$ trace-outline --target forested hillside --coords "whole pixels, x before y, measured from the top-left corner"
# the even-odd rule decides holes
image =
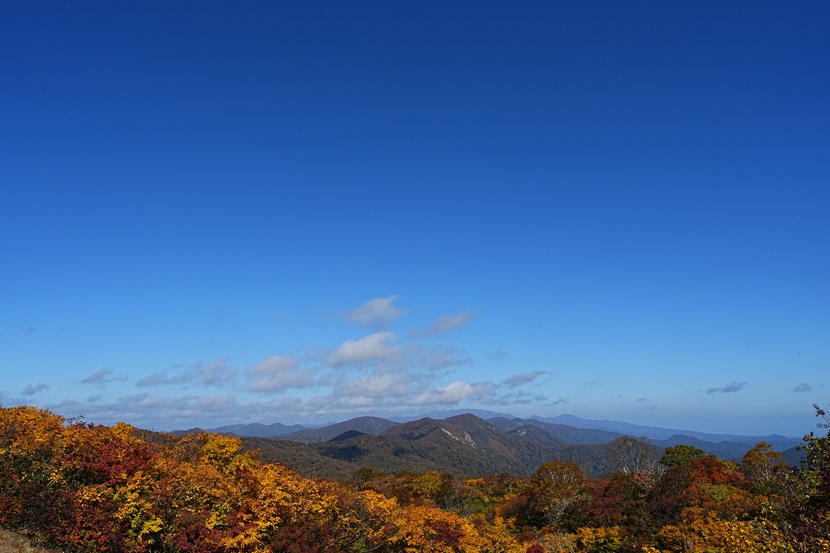
[[[692,436],[674,436],[669,440],[640,439],[602,430],[577,428],[534,420],[496,418],[485,420],[470,413],[441,419],[424,418],[400,424],[369,417],[365,417],[274,439],[242,437],[244,448],[260,451],[265,462],[280,462],[309,477],[345,478],[364,466],[392,473],[404,471],[419,472],[435,470],[460,478],[481,477],[504,472],[516,475],[530,476],[539,465],[550,460],[574,461],[591,476],[598,477],[620,469],[620,450],[637,446],[658,459],[664,448],[679,445],[693,445],[724,460],[738,461],[754,444],[723,441],[719,443],[702,441]],[[801,461],[797,454],[784,459],[794,466]],[[791,447],[799,442],[790,438],[776,442]]]
[[[505,473],[463,479],[435,470],[387,473],[369,464],[338,481],[303,477],[283,464],[265,462],[253,451],[245,451],[239,438],[207,433],[179,437],[140,430],[124,424],[108,427],[67,420],[51,412],[29,407],[0,408],[0,526],[26,535],[35,542],[71,553],[126,553],[407,552],[598,553],[607,552],[738,553],[749,552],[814,553],[830,551],[830,438],[827,414],[816,406],[822,433],[805,437],[806,460],[798,470],[786,465],[768,443],[760,443],[744,455],[740,464],[718,459],[689,444],[668,447],[657,460],[635,439],[622,439],[614,453],[617,471],[593,478],[571,460],[545,460],[528,477]],[[473,432],[444,427],[435,435],[451,433],[451,439],[483,447],[492,436],[485,426]],[[420,426],[397,428],[401,441],[434,434],[434,426],[423,420]],[[523,452],[500,452],[507,458],[521,458]],[[479,424],[472,419],[461,419],[458,424]]]

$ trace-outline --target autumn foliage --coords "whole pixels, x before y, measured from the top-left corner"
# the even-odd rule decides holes
[[[528,478],[504,474],[460,481],[440,472],[387,475],[366,467],[347,483],[306,479],[283,465],[264,463],[244,450],[239,439],[215,434],[195,434],[182,438],[139,430],[123,423],[108,427],[67,420],[51,412],[30,407],[0,408],[0,526],[25,534],[39,543],[73,553],[109,553],[424,552],[477,552],[524,553],[566,552],[721,553],[756,552],[793,553],[830,551],[829,437],[810,435],[805,440],[807,459],[799,470],[787,466],[768,444],[760,443],[739,464],[723,461],[688,446],[669,447],[660,463],[642,459],[602,478],[590,478],[573,462],[550,461]]]

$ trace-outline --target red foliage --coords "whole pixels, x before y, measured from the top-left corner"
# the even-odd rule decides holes
[[[341,551],[377,551],[432,550],[465,553],[483,550],[541,553],[557,539],[565,548],[590,538],[593,552],[599,547],[620,552],[653,550],[655,535],[672,536],[698,526],[725,529],[743,528],[754,542],[770,539],[803,543],[802,551],[824,550],[830,479],[830,438],[813,437],[808,444],[808,464],[784,483],[792,486],[787,497],[778,497],[775,510],[765,509],[763,524],[746,523],[772,502],[733,465],[710,456],[670,467],[655,480],[619,473],[591,480],[575,465],[565,462],[545,462],[530,479],[502,475],[465,481],[458,493],[457,483],[439,473],[383,475],[360,481],[361,489],[332,483],[307,480],[281,465],[264,465],[243,451],[239,439],[216,435],[185,438],[162,437],[148,444],[141,433],[123,424],[112,428],[81,424],[66,425],[60,417],[31,408],[0,409],[0,525],[20,529],[70,553],[319,553]],[[454,492],[442,511],[434,505],[445,489]],[[767,534],[751,535],[756,527]]]

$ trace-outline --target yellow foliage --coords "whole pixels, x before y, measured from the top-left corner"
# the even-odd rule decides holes
[[[551,530],[547,530],[542,532],[539,538],[539,542],[546,553],[573,553],[577,551],[577,546],[575,536],[573,535]]]
[[[585,527],[578,530],[576,536],[577,543],[586,551],[593,552],[593,551],[612,552],[617,551],[621,548],[625,541],[625,536],[623,530],[617,526],[612,527],[601,527],[595,528]]]
[[[773,525],[764,521],[739,521],[718,519],[715,513],[697,508],[685,510],[680,524],[666,526],[656,535],[660,552],[693,553],[791,553],[795,550],[786,542],[778,529]]]
[[[399,512],[395,521],[396,531],[391,541],[403,546],[408,553],[428,552],[435,553],[451,553],[465,550],[458,548],[461,536],[469,533],[465,532],[464,523],[458,516],[433,507],[423,506],[412,506]]]
[[[47,411],[28,406],[17,406],[19,407],[3,408],[0,418],[0,455],[27,456],[44,449],[53,450],[59,447],[63,433],[65,418]]]
[[[479,487],[484,486],[486,482],[484,478],[469,478],[462,481],[464,486],[473,487]]]
[[[512,480],[467,479],[459,491],[451,477],[434,471],[408,477],[413,495],[432,498],[460,498],[478,506],[458,512],[477,514],[466,516],[417,501],[415,505],[404,505],[375,491],[306,479],[281,464],[264,464],[243,451],[240,439],[213,434],[143,443],[141,432],[122,422],[111,428],[67,423],[62,417],[27,406],[0,410],[0,521],[54,520],[52,528],[36,527],[36,532],[65,532],[54,540],[82,553],[122,552],[135,553],[193,547],[193,552],[256,553],[316,547],[321,551],[394,551],[398,553],[523,553],[529,550],[551,553],[608,553],[632,547],[631,527],[585,527],[570,535],[555,526],[576,497],[590,498],[596,487],[577,466],[561,462],[545,463],[526,484]],[[797,553],[791,539],[771,520],[747,518],[761,511],[774,518],[775,509],[761,510],[769,498],[748,492],[733,473],[735,466],[700,462],[699,475],[687,492],[690,505],[675,524],[662,527],[652,544],[642,546],[642,553]],[[800,551],[830,551],[830,542],[813,536],[800,544]],[[521,493],[512,506],[499,505]],[[549,525],[540,530],[528,527],[538,522]],[[533,520],[522,515],[525,504]],[[811,518],[819,526],[830,520]]]
[[[146,538],[150,535],[160,531],[163,526],[162,522],[159,518],[155,517],[144,522],[141,529],[139,534],[139,538],[142,539]]]
[[[236,437],[225,436],[220,434],[206,434],[199,436],[202,443],[202,458],[215,466],[224,474],[232,474],[239,470],[252,468],[254,465],[253,459],[242,452],[242,443],[240,439]]]
[[[105,485],[97,484],[99,485],[88,486],[84,486],[78,489],[75,496],[81,505],[90,505],[99,503],[106,498],[112,497],[112,489]]]
[[[514,536],[511,528],[507,525],[505,520],[501,516],[496,516],[490,521],[486,520],[483,515],[475,515],[470,521],[478,535],[472,538],[474,540],[479,551],[487,551],[495,553],[525,553],[529,544],[526,545],[519,542]]]

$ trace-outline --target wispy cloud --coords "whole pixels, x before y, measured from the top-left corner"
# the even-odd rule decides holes
[[[65,401],[47,407],[67,417],[80,417],[103,424],[112,424],[118,421],[126,421],[141,428],[156,429],[187,429],[197,426],[209,428],[235,422],[272,422],[292,417],[313,418],[316,414],[296,398],[281,398],[264,401],[242,402],[237,396],[229,394],[190,395],[168,397],[157,397],[144,393],[120,397],[110,402],[89,402]]]
[[[106,368],[102,368],[81,380],[82,383],[87,384],[102,384],[108,380],[114,372],[111,370]]]
[[[467,325],[470,320],[470,313],[465,311],[454,314],[443,314],[438,316],[429,327],[423,330],[415,330],[411,333],[413,337],[435,337],[461,328]]]
[[[742,390],[746,387],[747,383],[745,382],[733,382],[720,387],[709,388],[706,391],[707,394],[723,393],[733,393],[738,392]]]
[[[23,335],[31,335],[35,333],[36,329],[33,327],[22,327],[18,329],[18,334]]]
[[[401,361],[405,364],[411,366],[428,368],[432,370],[445,370],[454,367],[468,365],[472,362],[464,351],[458,347],[439,345],[433,345],[431,346],[410,346],[401,350]]]
[[[259,405],[253,406],[249,409],[242,409],[236,398],[231,395],[219,396],[215,395],[168,397],[156,397],[146,393],[123,396],[110,403],[65,401],[49,407],[54,411],[69,417],[80,417],[98,422],[111,424],[118,421],[127,421],[131,424],[145,428],[189,428],[197,424],[207,426],[212,422],[218,425],[230,420],[237,420],[248,411],[256,409]]]
[[[812,386],[806,383],[801,383],[794,387],[792,391],[795,392],[808,392],[813,390]]]
[[[386,327],[404,315],[406,312],[393,304],[400,298],[394,294],[389,296],[380,297],[369,300],[345,314],[345,318],[350,322],[364,327],[377,329]]]
[[[570,400],[566,397],[560,397],[555,400],[546,404],[545,406],[547,407],[551,407],[559,405],[568,404]]]
[[[143,378],[135,384],[139,387],[150,387],[166,385],[184,385],[192,381],[191,375],[180,373],[169,375],[159,372]]]
[[[372,334],[360,339],[346,341],[327,357],[327,361],[331,366],[338,367],[351,364],[363,365],[386,359],[395,354],[396,349],[389,344],[396,339],[395,334],[389,331],[383,331]]]
[[[548,399],[545,394],[524,390],[519,391],[505,394],[497,394],[493,396],[486,397],[481,399],[480,403],[487,405],[509,406],[512,405],[524,405],[532,403],[542,403]]]
[[[533,381],[545,372],[536,370],[528,373],[518,374],[508,378],[503,382],[507,387],[512,388],[518,387]]]
[[[496,350],[486,355],[487,359],[498,361],[503,359],[507,357],[507,353],[501,348],[497,348]]]
[[[227,358],[223,357],[207,363],[200,360],[187,366],[183,369],[179,370],[181,366],[173,366],[166,372],[155,373],[138,381],[136,386],[143,387],[165,385],[183,385],[198,384],[219,386],[227,384],[235,378],[238,371],[227,363]]]
[[[313,384],[313,380],[311,371],[300,369],[297,362],[291,355],[273,355],[247,370],[248,376],[251,380],[248,390],[256,392],[279,392],[287,390],[307,387]]]
[[[220,358],[203,365],[199,360],[198,370],[203,382],[210,385],[223,385],[235,378],[237,374],[237,370],[233,367],[228,365],[226,358]]]
[[[146,428],[186,429],[195,426],[207,428],[232,422],[319,421],[369,414],[384,416],[407,413],[413,409],[423,409],[474,404],[489,406],[504,406],[547,402],[547,398],[534,390],[508,386],[506,382],[530,384],[529,375],[515,375],[500,383],[457,380],[441,385],[435,384],[438,371],[421,365],[413,366],[398,361],[361,368],[345,368],[333,371],[326,383],[312,371],[305,370],[293,356],[273,355],[246,370],[249,391],[261,393],[278,393],[301,388],[320,388],[322,394],[305,399],[289,396],[269,397],[268,401],[247,401],[235,394],[194,394],[171,397],[142,393],[123,396],[112,402],[105,402],[101,396],[87,398],[86,402],[63,402],[52,407],[55,411],[70,417],[82,417],[102,423],[125,421]],[[567,404],[567,399],[561,398],[547,405]]]
[[[21,392],[22,395],[26,395],[30,396],[42,391],[46,390],[50,388],[50,386],[44,383],[39,383],[34,385],[28,384]]]
[[[453,373],[460,367],[474,363],[465,350],[456,344],[412,340],[410,335],[400,336],[386,327],[404,314],[396,304],[397,295],[371,299],[345,315],[350,322],[372,329],[362,336],[300,354],[272,355],[240,372],[223,357],[209,362],[198,361],[189,365],[172,365],[166,370],[145,376],[137,382],[139,393],[121,397],[114,401],[105,394],[81,402],[60,404],[60,412],[70,416],[95,417],[96,421],[126,420],[150,427],[180,428],[203,427],[213,419],[218,425],[233,421],[321,421],[366,414],[389,416],[430,408],[453,406],[502,406],[549,402],[535,385],[545,372],[535,371],[504,375],[500,381],[475,381]],[[438,316],[424,332],[432,336],[442,336],[468,324],[471,318],[468,311]],[[105,383],[126,378],[105,367],[84,378],[82,382],[103,388]],[[208,395],[194,391],[209,386],[220,386],[231,391]],[[488,357],[502,360],[507,354],[500,347]],[[170,397],[169,389],[178,387],[190,394]]]
[[[124,381],[129,378],[125,375],[121,375],[115,376],[113,371],[107,368],[103,368],[80,380],[82,384],[90,384],[102,387],[111,382],[120,381]]]

